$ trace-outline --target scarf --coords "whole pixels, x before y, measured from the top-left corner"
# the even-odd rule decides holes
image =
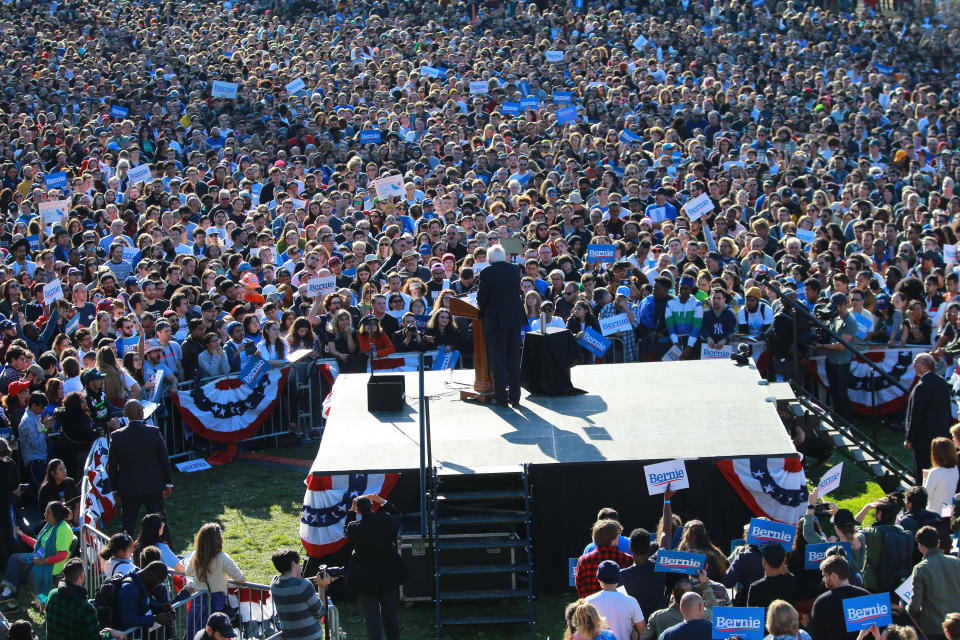
[[[37,537],[33,556],[47,558],[58,553],[57,546],[58,533],[61,526],[68,526],[65,521],[61,521],[55,525],[45,524]],[[45,595],[53,588],[52,581],[54,564],[37,564],[32,567],[31,575],[34,594]]]

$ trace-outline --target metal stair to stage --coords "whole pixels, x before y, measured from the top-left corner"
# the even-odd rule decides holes
[[[533,583],[531,512],[532,489],[527,464],[520,467],[483,474],[459,475],[434,469],[432,476],[431,507],[431,534],[434,559],[435,637],[440,640],[445,627],[467,625],[528,624],[531,640],[534,636],[535,614]],[[459,602],[478,602],[499,603],[496,612],[460,615],[452,608]],[[490,563],[476,561],[478,551],[505,556]],[[468,588],[472,576],[482,577],[485,585],[497,583],[495,588]],[[505,614],[499,610],[506,608],[513,609]]]

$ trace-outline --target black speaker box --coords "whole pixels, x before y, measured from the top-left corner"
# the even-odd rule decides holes
[[[402,412],[405,402],[405,379],[404,375],[386,374],[384,375],[371,375],[367,384],[367,392],[368,412]]]

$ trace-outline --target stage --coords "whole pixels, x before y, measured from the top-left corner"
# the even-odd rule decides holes
[[[754,366],[738,366],[729,359],[662,363],[638,363],[573,367],[571,374],[573,385],[587,391],[585,395],[558,397],[531,396],[525,392],[519,410],[461,401],[458,392],[473,382],[473,370],[425,372],[425,388],[429,403],[433,463],[445,473],[479,474],[528,463],[535,465],[652,461],[677,458],[710,460],[748,456],[782,457],[796,453],[772,402],[766,400],[772,395]],[[345,374],[338,377],[330,402],[330,415],[311,472],[321,474],[417,470],[420,466],[418,373],[406,373],[406,410],[395,413],[371,413],[366,410],[366,384],[370,374]]]

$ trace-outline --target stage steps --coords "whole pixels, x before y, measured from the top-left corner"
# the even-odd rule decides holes
[[[520,467],[498,468],[488,473],[464,474],[445,473],[443,469],[434,469],[432,474],[431,525],[434,560],[435,638],[440,640],[446,628],[453,626],[504,624],[527,624],[531,640],[535,631],[532,552],[531,487],[527,464]],[[507,556],[489,564],[477,564],[477,554],[485,551],[500,554],[509,551]],[[471,575],[499,583],[496,588],[470,588]],[[464,607],[466,603],[491,603],[488,613],[486,604],[459,615],[457,609]]]
[[[810,420],[814,429],[821,435],[833,443],[837,452],[876,480],[885,491],[908,488],[913,485],[913,471],[892,454],[887,451],[860,429],[836,414],[816,398],[805,391],[795,386],[796,401],[789,403],[788,407],[795,417]]]

